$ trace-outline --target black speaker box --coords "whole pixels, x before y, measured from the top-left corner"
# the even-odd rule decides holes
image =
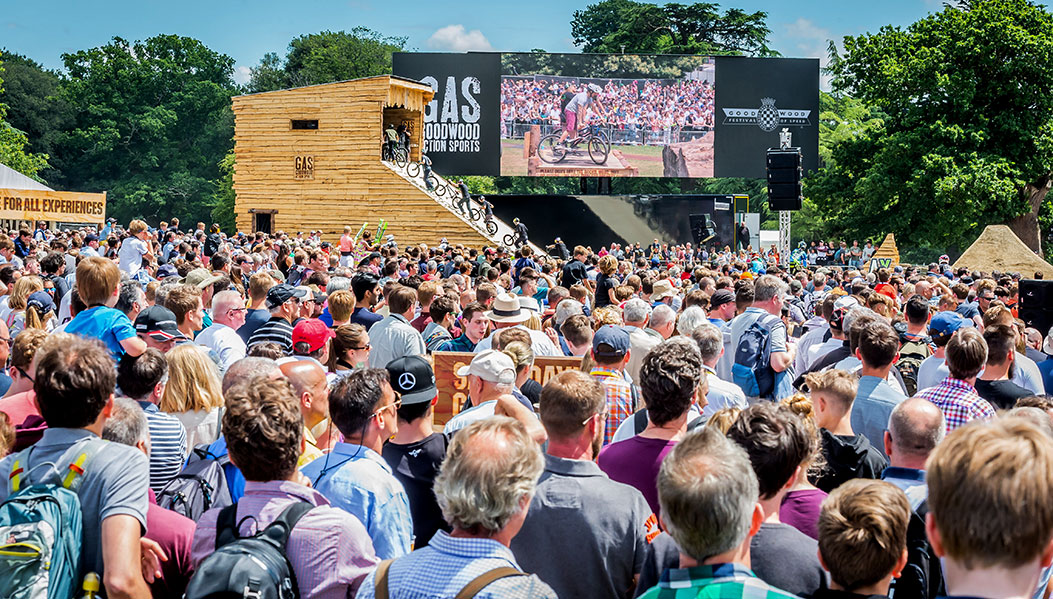
[[[1053,325],[1053,280],[1021,280],[1019,284],[1019,307],[1018,314],[1027,326],[1035,328],[1045,336]]]

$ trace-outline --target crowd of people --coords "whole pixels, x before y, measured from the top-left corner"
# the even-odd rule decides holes
[[[610,127],[613,137],[625,138],[623,143],[658,143],[661,138],[653,134],[686,130],[697,131],[711,130],[714,125],[715,102],[715,88],[709,81],[700,80],[609,79],[603,82],[597,98],[605,111],[592,111],[578,126],[598,124]],[[586,83],[575,78],[547,77],[520,78],[507,76],[502,78],[501,115],[506,129],[515,124],[532,124],[560,126],[563,112],[570,97],[586,89]],[[511,129],[505,132],[505,137],[512,137]]]
[[[397,238],[346,229],[338,241],[324,240],[321,232],[231,234],[172,221],[58,231],[40,225],[0,235],[0,438],[0,502],[0,591],[56,586],[43,597],[72,596],[90,571],[110,598],[249,596],[318,598],[521,597],[794,597],[1048,597],[1053,557],[1053,334],[1029,328],[1017,318],[1020,273],[984,273],[940,263],[864,270],[858,262],[781,261],[765,255],[660,243],[569,248],[558,238],[547,256],[529,248],[399,245]],[[472,354],[456,374],[464,379],[468,402],[446,423],[435,422],[438,388],[430,354],[447,350]],[[581,366],[535,381],[533,364],[539,356],[579,357]],[[83,532],[57,539],[40,532],[49,526]],[[46,510],[44,495],[71,509]]]

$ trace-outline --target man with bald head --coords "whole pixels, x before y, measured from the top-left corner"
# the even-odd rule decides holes
[[[304,420],[304,435],[306,446],[299,459],[298,468],[301,468],[323,454],[323,450],[328,450],[336,439],[336,435],[328,433],[329,401],[329,390],[324,368],[314,360],[297,360],[286,362],[280,366],[281,373],[289,380],[299,401]]]
[[[232,364],[246,356],[246,344],[236,332],[245,322],[247,311],[244,301],[239,293],[233,290],[225,290],[215,295],[212,300],[213,318],[213,324],[199,333],[195,340],[199,344],[212,350],[219,358],[219,365],[222,371],[226,371]]]
[[[943,413],[936,405],[927,400],[915,397],[905,400],[894,407],[889,418],[888,428],[884,433],[884,447],[891,464],[882,472],[882,479],[895,485],[904,491],[910,501],[912,509],[916,510],[927,497],[927,489],[925,481],[925,464],[930,454],[943,439],[945,434],[945,425]]]

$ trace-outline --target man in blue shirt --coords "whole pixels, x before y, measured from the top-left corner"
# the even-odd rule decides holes
[[[538,444],[523,425],[508,418],[492,417],[473,423],[453,438],[434,485],[436,497],[453,532],[438,531],[427,546],[392,562],[382,562],[373,576],[367,576],[357,594],[358,599],[372,599],[378,596],[377,586],[390,590],[379,596],[402,597],[442,597],[471,596],[481,599],[528,597],[536,599],[555,599],[556,593],[536,576],[523,574],[509,545],[521,528],[529,511],[536,484],[545,464]],[[482,587],[472,594],[462,592],[474,582]],[[488,583],[482,578],[487,574],[494,575]],[[492,473],[501,473],[499,483]]]
[[[901,489],[907,496],[913,510],[917,510],[927,497],[927,488],[925,482],[925,464],[930,454],[943,439],[945,434],[945,424],[943,414],[935,404],[923,398],[910,398],[895,406],[892,412],[884,438],[883,448],[891,463],[882,473],[881,478]]]
[[[329,394],[330,417],[346,441],[337,443],[329,454],[308,464],[301,471],[311,482],[312,487],[324,495],[332,504],[359,518],[369,533],[379,558],[390,559],[404,555],[410,551],[412,542],[412,524],[407,493],[381,455],[384,442],[397,433],[397,410],[401,403],[392,388],[387,369],[359,369],[339,380]]]
[[[873,446],[884,452],[884,433],[893,409],[898,404],[907,399],[898,386],[894,387],[887,382],[888,375],[899,349],[899,338],[894,329],[888,324],[879,320],[866,325],[861,332],[856,353],[862,363],[861,376],[851,415],[852,429],[864,435]]]

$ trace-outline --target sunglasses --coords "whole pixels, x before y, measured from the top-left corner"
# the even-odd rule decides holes
[[[381,415],[384,411],[390,408],[394,408],[395,413],[401,407],[402,403],[401,396],[398,392],[394,392],[396,396],[396,398],[394,402],[375,411],[372,415],[372,417],[376,417]]]
[[[367,344],[361,347],[351,347],[348,349],[353,350],[369,350],[371,349],[371,345],[367,343]]]

